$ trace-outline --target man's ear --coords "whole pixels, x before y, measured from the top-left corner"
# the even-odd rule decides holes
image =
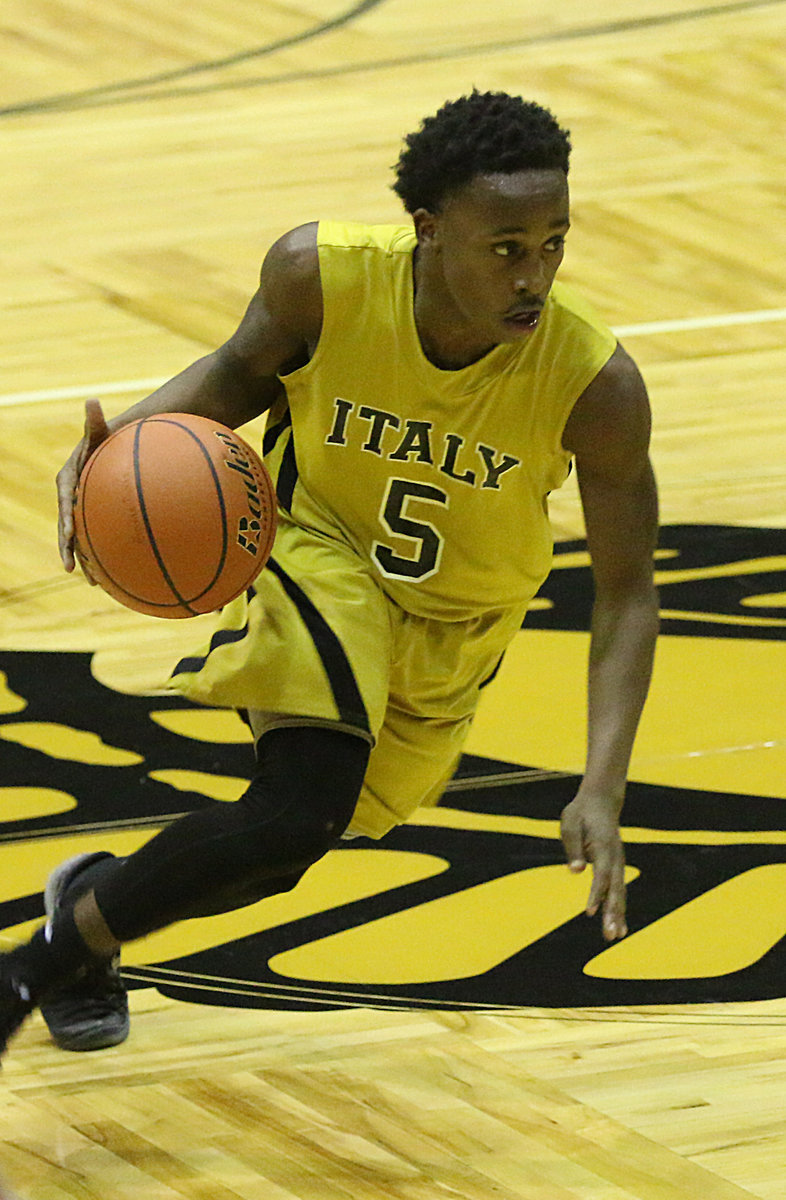
[[[438,236],[439,226],[437,215],[430,212],[424,208],[419,208],[413,212],[412,216],[419,247],[424,248],[429,245],[438,244],[439,240]]]

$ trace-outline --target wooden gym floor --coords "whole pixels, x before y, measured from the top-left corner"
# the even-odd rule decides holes
[[[786,1197],[786,1005],[783,800],[786,775],[786,498],[784,128],[784,4],[775,0],[608,0],[599,8],[540,0],[380,0],[289,3],[121,0],[6,0],[0,32],[3,193],[0,520],[3,554],[0,620],[0,925],[7,946],[38,923],[41,886],[51,863],[94,839],[122,850],[147,835],[167,806],[122,809],[127,772],[153,796],[237,796],[239,733],[224,715],[172,710],[149,696],[162,667],[201,637],[210,620],[169,624],[135,616],[58,569],[53,476],[79,435],[84,398],[99,394],[112,414],[227,337],[245,307],[267,244],[287,227],[320,216],[396,222],[401,214],[388,184],[401,137],[444,100],[474,87],[507,89],[547,103],[572,131],[574,224],[563,274],[591,296],[641,365],[652,395],[664,534],[658,558],[665,622],[653,689],[635,754],[628,828],[636,919],[629,940],[609,951],[578,916],[584,891],[569,893],[556,842],[552,793],[581,769],[584,633],[568,612],[565,580],[587,595],[577,497],[568,485],[553,501],[558,570],[483,703],[462,783],[387,848],[338,851],[295,905],[188,924],[129,951],[134,1031],[126,1046],[84,1057],[56,1051],[37,1017],[15,1041],[0,1080],[0,1172],[23,1200],[432,1200],[733,1200]],[[334,928],[328,915],[311,942],[253,941],[331,905],[358,903],[375,887],[419,887],[465,846],[474,885]],[[484,845],[535,846],[540,869],[483,877]],[[142,702],[144,722],[191,748],[174,765],[134,739]]]

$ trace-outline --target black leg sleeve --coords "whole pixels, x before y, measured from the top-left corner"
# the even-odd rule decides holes
[[[105,871],[95,888],[96,902],[113,935],[121,942],[133,940],[180,920],[232,910],[293,887],[302,874],[338,840],[351,820],[365,773],[370,747],[361,737],[327,728],[302,726],[270,731],[259,740],[257,771],[245,795],[235,803],[217,803],[174,822],[127,859],[119,860],[115,869]]]

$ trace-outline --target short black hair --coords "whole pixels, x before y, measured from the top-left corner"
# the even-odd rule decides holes
[[[435,213],[439,211],[446,196],[457,191],[479,174],[508,173],[530,169],[560,169],[567,174],[571,145],[568,131],[562,129],[551,112],[538,104],[504,92],[481,92],[476,89],[469,94],[445,103],[434,115],[424,119],[418,131],[407,136],[395,170],[396,179],[393,188],[410,214],[421,208]]]

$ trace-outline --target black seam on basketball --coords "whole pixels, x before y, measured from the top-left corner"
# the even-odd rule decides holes
[[[223,537],[223,544],[221,560],[216,575],[207,588],[192,598],[192,603],[198,600],[214,586],[228,556],[229,530],[226,507],[218,473],[212,460],[206,452],[200,440],[191,428],[170,416],[155,415],[155,423],[166,423],[175,425],[182,429],[194,439],[204,455],[215,482],[217,496],[221,510]],[[276,492],[269,474],[264,463],[260,463],[262,470],[259,475],[252,466],[254,475],[259,485],[259,500],[262,505],[264,495],[269,521],[268,537],[264,546],[260,546],[262,566],[267,560],[275,540],[276,526]],[[224,603],[229,603],[243,592],[250,585],[244,584],[233,597],[228,598]],[[291,425],[291,415],[288,409],[281,426]],[[252,449],[239,437],[238,442],[253,454]]]
[[[200,439],[188,425],[169,416],[162,416],[156,415],[153,421],[157,424],[168,424],[176,426],[190,436],[197,446],[202,454],[214,481],[216,497],[220,508],[222,528],[222,547],[218,564],[213,577],[209,583],[202,591],[191,597],[189,601],[181,600],[185,607],[190,607],[210,591],[216,584],[225,565],[228,553],[228,522],[225,502],[219,476],[214,463],[205,448]],[[178,591],[173,587],[174,594],[179,595]],[[198,615],[200,610],[195,610]]]
[[[164,580],[181,607],[185,608],[193,615],[198,615],[198,611],[191,606],[179,592],[168,571],[157,544],[148,515],[142,486],[139,459],[139,445],[141,434],[141,429],[144,422],[140,422],[134,430],[133,447],[133,455],[134,477],[139,509],[146,531],[149,543]],[[171,607],[167,606],[154,605],[158,607]],[[154,602],[146,601],[152,606]]]
[[[203,455],[214,481],[221,516],[222,532],[222,547],[218,564],[213,578],[208,586],[195,596],[190,599],[192,604],[205,595],[216,583],[226,562],[229,542],[227,513],[226,506],[218,472],[213,461],[200,440],[189,426],[169,417],[163,419],[157,416],[156,423],[164,423],[176,425],[190,436],[196,443]]]
[[[371,732],[366,708],[351,666],[341,642],[312,601],[272,558],[268,562],[268,567],[276,576],[298,611],[310,635],[315,648],[324,667],[340,717],[346,723],[360,726],[366,734]]]
[[[82,525],[87,545],[80,548],[85,552],[89,550],[89,558],[100,570],[116,591],[121,593],[129,599],[148,605],[152,603],[149,598],[131,591],[126,587],[118,582],[104,564],[90,535],[86,514],[86,493],[90,474],[96,459],[95,452],[89,459],[80,476],[80,501],[82,512]],[[154,606],[163,609],[176,609],[182,606],[180,602],[173,601],[172,603],[159,603]]]

